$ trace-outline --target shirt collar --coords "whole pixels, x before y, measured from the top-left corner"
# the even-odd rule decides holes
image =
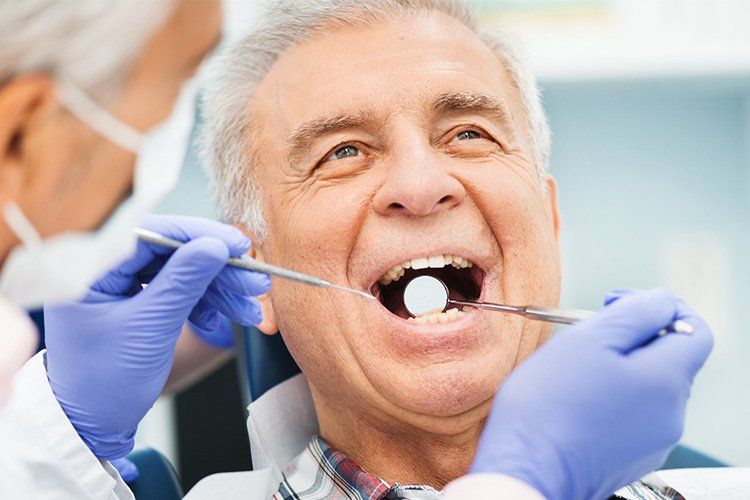
[[[373,475],[366,472],[355,462],[331,447],[319,436],[315,436],[308,445],[309,448],[318,461],[320,468],[335,482],[355,490],[365,498],[380,498],[384,496],[390,487],[388,483]]]
[[[282,480],[276,498],[292,498],[297,499],[318,498],[321,493],[327,498],[346,498],[376,500],[407,499],[433,500],[439,498],[438,492],[429,486],[390,484],[382,479],[365,471],[355,462],[329,445],[320,436],[314,436],[304,452],[284,468]]]
[[[254,469],[259,469],[271,467],[280,470],[302,452],[313,437],[318,434],[317,419],[309,387],[304,375],[299,374],[272,388],[248,406],[248,414],[247,425]]]

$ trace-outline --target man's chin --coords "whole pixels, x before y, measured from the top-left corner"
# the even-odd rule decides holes
[[[512,369],[517,354],[517,334],[507,335],[507,331],[516,332],[518,325],[508,318],[473,309],[465,313],[459,320],[448,323],[420,325],[397,318],[392,320],[368,322],[366,330],[374,334],[351,339],[350,343],[362,371],[376,391],[397,408],[411,414],[442,418],[455,416],[468,412],[492,398],[500,383]]]
[[[490,360],[483,359],[476,362],[472,360],[457,360],[418,367],[401,365],[391,369],[385,368],[376,374],[370,374],[370,380],[380,394],[402,412],[404,418],[425,423],[433,421],[445,426],[448,420],[455,419],[457,423],[465,419],[480,419],[486,416],[491,401],[501,381],[507,373],[503,370],[488,370],[487,366],[499,366],[503,365],[496,360],[490,365]],[[437,431],[447,433],[448,427]]]

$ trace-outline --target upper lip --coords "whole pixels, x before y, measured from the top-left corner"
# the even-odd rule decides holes
[[[404,253],[390,259],[379,266],[370,273],[366,281],[366,290],[371,290],[377,281],[387,272],[395,266],[412,259],[441,255],[450,254],[460,256],[469,260],[473,265],[478,267],[485,275],[490,264],[487,262],[487,258],[478,255],[477,252],[469,249],[455,246],[448,246],[444,247],[440,247],[430,250],[421,250],[418,252]]]

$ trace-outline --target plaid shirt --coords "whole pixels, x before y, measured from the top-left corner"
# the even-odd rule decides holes
[[[283,478],[273,498],[275,500],[314,500],[318,499],[381,500],[410,499],[415,500],[438,500],[441,493],[428,486],[391,484],[363,470],[353,461],[331,447],[319,437],[315,436],[303,452],[294,459],[282,472]],[[620,490],[612,497],[630,500],[685,500],[679,493],[669,488],[659,491],[639,481]]]

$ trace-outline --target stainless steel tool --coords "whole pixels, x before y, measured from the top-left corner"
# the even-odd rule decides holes
[[[332,283],[307,274],[301,273],[270,264],[258,261],[247,256],[243,256],[239,258],[230,258],[227,263],[228,265],[243,269],[262,273],[305,284],[314,286],[339,290],[355,294],[369,300],[375,300],[375,297],[368,293]],[[140,228],[134,230],[140,240],[163,247],[177,249],[186,243],[164,236],[156,232]]]
[[[424,275],[412,279],[404,289],[404,304],[408,312],[414,316],[418,316],[438,311],[444,311],[449,305],[471,307],[500,312],[520,315],[530,319],[562,324],[572,324],[597,314],[593,311],[576,309],[546,307],[529,305],[517,306],[493,303],[450,299],[448,289],[444,282],[432,276]],[[685,321],[677,320],[668,327],[660,331],[660,335],[672,332],[687,333],[693,333],[693,327]]]

